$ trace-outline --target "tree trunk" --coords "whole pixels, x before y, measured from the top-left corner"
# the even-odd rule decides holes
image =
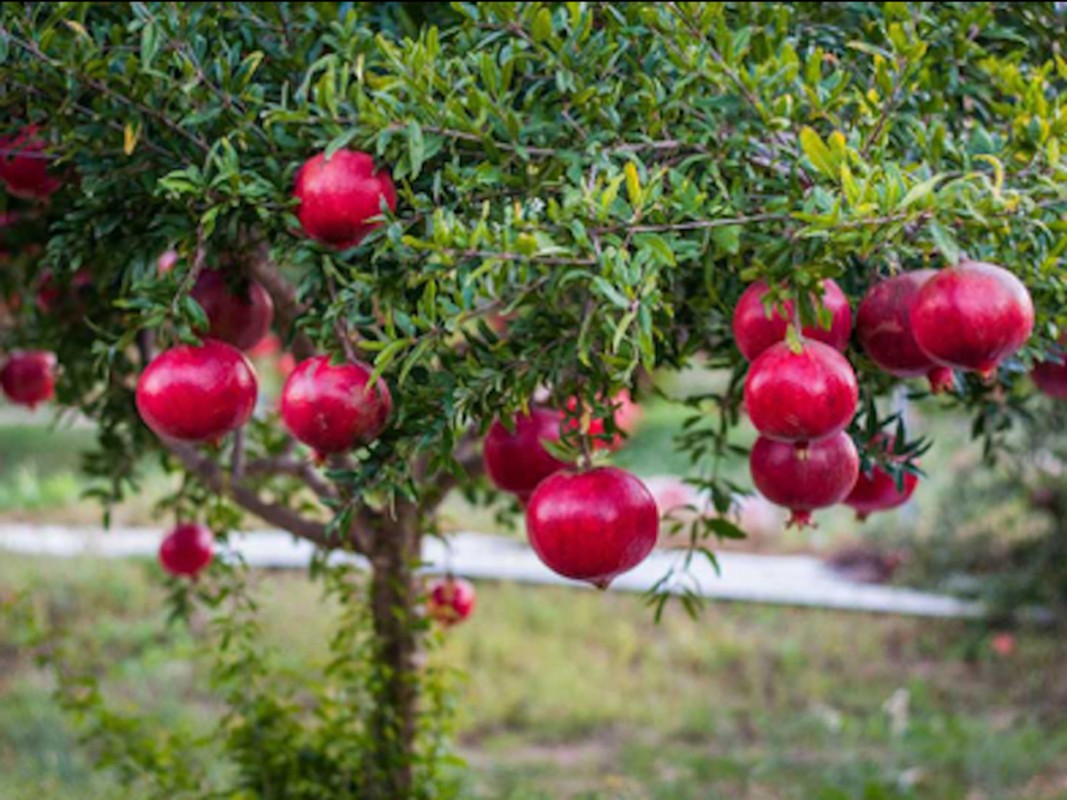
[[[378,776],[377,797],[387,800],[410,800],[412,795],[419,686],[419,637],[415,615],[418,592],[413,569],[419,558],[420,539],[417,509],[409,503],[398,503],[396,515],[373,539],[371,599],[374,629],[380,653],[381,674],[372,726],[373,746],[376,750],[374,769]]]

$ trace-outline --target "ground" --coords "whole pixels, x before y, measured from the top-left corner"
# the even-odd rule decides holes
[[[1057,800],[1067,796],[1067,641],[1039,630],[1024,630],[994,647],[988,634],[962,623],[727,604],[710,605],[696,621],[672,606],[659,626],[637,596],[481,583],[477,611],[469,623],[446,634],[438,659],[468,675],[458,686],[459,751],[470,765],[463,796],[488,800],[736,800],[899,800],[906,797],[945,800]],[[169,723],[205,724],[218,711],[203,688],[205,672],[196,638],[182,627],[169,626],[159,567],[149,562],[55,561],[0,554],[0,796],[6,800],[123,800],[110,774],[93,774],[71,726],[51,696],[51,678],[30,659],[14,604],[49,610],[81,642],[107,657],[111,699],[150,710]],[[99,510],[79,496],[84,484],[76,477],[77,452],[91,441],[90,430],[47,432],[20,419],[0,429],[0,518],[74,522],[98,522]],[[288,666],[297,673],[321,666],[329,610],[303,574],[258,574],[271,640],[282,646]],[[620,460],[644,474],[681,471],[666,448],[679,416],[669,408],[653,407],[633,447]],[[910,518],[896,516],[858,530],[847,513],[831,514],[816,533],[778,535],[764,547],[821,551],[847,540],[877,536]],[[940,445],[926,460],[932,474],[919,493],[924,514],[935,501],[952,459],[967,458],[954,422],[933,418]],[[150,470],[146,491],[122,507],[117,520],[143,523],[153,520],[151,497],[168,479]],[[455,503],[449,509],[456,526],[484,529],[496,523]]]

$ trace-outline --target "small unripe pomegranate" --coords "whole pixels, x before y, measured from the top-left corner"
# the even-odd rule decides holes
[[[786,341],[767,348],[751,365],[744,385],[744,402],[751,422],[761,434],[775,440],[803,442],[830,436],[844,429],[855,414],[858,402],[858,384],[854,371],[844,356],[830,346],[812,340],[802,340],[799,352],[795,352]]]
[[[206,270],[201,272],[190,294],[204,310],[210,326],[206,336],[226,342],[242,350],[247,350],[259,343],[270,330],[274,312],[273,300],[262,284],[254,280],[244,280],[232,289],[220,271]]]
[[[60,187],[60,182],[48,175],[49,159],[45,151],[45,142],[37,134],[37,127],[32,125],[24,127],[17,135],[0,138],[0,178],[9,193],[20,198],[42,200],[46,199]]]
[[[872,513],[894,509],[904,504],[909,500],[918,484],[918,476],[910,472],[903,474],[903,489],[898,489],[896,481],[881,465],[873,464],[869,475],[861,469],[855,485],[844,503],[856,510],[858,519],[863,521]],[[872,448],[893,457],[893,440],[885,435],[879,435],[872,441]]]
[[[497,488],[519,495],[522,502],[526,502],[528,497],[543,479],[570,465],[552,456],[542,443],[546,441],[559,442],[564,415],[559,411],[533,406],[528,415],[519,414],[514,420],[512,433],[500,420],[495,421],[489,430],[483,445],[483,460],[486,471],[490,479]]]
[[[964,260],[956,266],[943,269],[925,283],[915,298],[910,317],[914,338],[921,350],[935,362],[952,368],[975,371],[986,377],[994,374],[998,363],[1018,350],[1030,336],[1034,323],[1034,311],[1030,295],[1024,284],[1010,272],[993,264]]]
[[[950,389],[953,383],[952,371],[936,364],[919,347],[913,335],[910,317],[912,305],[922,286],[938,273],[933,270],[918,270],[900,274],[878,282],[871,286],[858,308],[856,330],[858,339],[866,354],[884,371],[896,377],[906,378],[926,375],[935,394]]]
[[[427,616],[445,626],[451,626],[464,621],[472,615],[476,602],[475,586],[463,579],[447,577],[434,581],[429,587],[426,608]]]
[[[752,361],[768,348],[784,340],[794,314],[793,301],[788,301],[768,312],[763,302],[769,288],[764,281],[757,281],[749,286],[741,296],[735,309],[732,324],[735,341],[742,354],[747,360]],[[842,352],[847,349],[852,327],[852,317],[848,299],[834,280],[828,279],[823,282],[822,302],[833,317],[829,330],[816,325],[803,327],[803,335],[807,338],[822,342]]]
[[[159,560],[164,570],[175,576],[195,577],[209,565],[213,557],[214,538],[211,532],[206,526],[192,523],[177,525],[162,541],[159,552]]]
[[[654,547],[658,533],[658,513],[654,497],[641,481],[629,472],[613,467],[601,467],[582,472],[563,471],[552,474],[538,485],[526,508],[527,533],[531,546],[546,566],[564,577],[589,582],[604,590],[615,577],[633,568],[645,559]]]
[[[32,409],[40,403],[51,399],[54,395],[56,366],[57,360],[54,353],[43,351],[14,352],[0,371],[0,381],[5,395],[11,402],[27,406]]]
[[[383,202],[392,212],[397,206],[397,196],[393,182],[387,170],[375,168],[372,156],[363,152],[351,150],[338,150],[328,161],[323,152],[306,161],[296,175],[294,194],[300,201],[296,214],[305,232],[311,237],[325,244],[341,249],[356,246],[378,223],[369,221],[381,215]]]
[[[763,436],[757,439],[750,456],[750,469],[753,480],[760,493],[772,503],[789,509],[792,514],[786,526],[805,527],[811,525],[811,511],[840,503],[849,495],[859,476],[859,457],[851,438],[843,431],[826,438],[801,445],[773,440]]]
[[[293,436],[322,455],[344,452],[359,444],[369,442],[378,437],[386,425],[391,409],[391,395],[385,382],[379,379],[375,387],[368,386],[373,368],[360,362],[332,365],[328,356],[316,356],[299,363],[286,380],[281,397],[281,415],[283,423]]]
[[[171,348],[157,356],[140,375],[136,392],[136,405],[143,420],[158,436],[185,441],[202,441],[215,440],[245,424],[253,413],[257,396],[257,379],[252,365],[240,351],[226,343],[209,339],[199,346],[182,345]]]

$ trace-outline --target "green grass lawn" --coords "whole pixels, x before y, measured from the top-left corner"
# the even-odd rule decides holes
[[[1067,642],[1033,633],[1020,634],[1014,655],[998,656],[962,624],[725,604],[712,606],[696,622],[674,608],[659,626],[634,596],[480,583],[478,609],[469,624],[448,633],[439,657],[468,675],[459,686],[460,751],[469,763],[466,797],[534,800],[777,798],[828,800],[899,798],[1050,800],[1067,796]],[[35,560],[5,555],[0,565],[0,597],[27,596],[52,610],[77,640],[107,656],[113,701],[150,710],[165,720],[202,722],[216,711],[201,688],[205,672],[199,640],[183,628],[169,627],[154,564]],[[6,800],[112,800],[123,797],[105,775],[93,775],[67,721],[50,698],[50,681],[20,650],[16,627],[0,616],[0,796]],[[302,575],[263,574],[258,581],[269,638],[284,649],[289,667],[312,670],[323,663],[329,615],[315,588]]]

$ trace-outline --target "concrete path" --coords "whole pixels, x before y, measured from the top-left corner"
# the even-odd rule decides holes
[[[718,575],[705,559],[694,559],[685,583],[707,599],[776,604],[915,616],[973,618],[983,614],[980,604],[903,588],[856,583],[845,579],[813,557],[723,553],[718,556],[722,573]],[[423,555],[427,573],[451,572],[471,578],[592,588],[560,577],[545,568],[530,549],[520,541],[474,533],[461,533],[448,537],[447,541],[427,540]],[[16,552],[61,557],[89,556],[110,558],[155,557],[161,535],[158,529],[129,529],[106,531],[96,528],[72,528],[7,524],[0,527],[0,548]],[[265,568],[304,568],[314,550],[310,544],[275,530],[236,535],[231,543],[250,565]],[[673,567],[681,566],[681,553],[665,550],[656,552],[639,567],[614,581],[612,591],[646,592]]]

